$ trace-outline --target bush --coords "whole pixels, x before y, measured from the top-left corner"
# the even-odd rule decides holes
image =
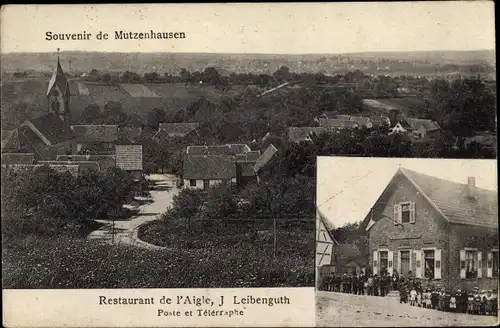
[[[233,287],[287,287],[314,286],[314,258],[312,252],[307,259],[298,261],[296,257],[285,257],[274,260],[268,256],[257,256],[247,248],[225,249],[218,252],[212,252],[208,250],[193,251],[176,248],[163,250],[146,250],[131,246],[102,244],[95,241],[63,237],[48,239],[33,236],[24,239],[14,240],[4,244],[4,252],[2,262],[4,288],[40,289],[63,288],[210,288]]]

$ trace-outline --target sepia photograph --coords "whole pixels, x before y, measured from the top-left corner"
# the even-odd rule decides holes
[[[316,261],[317,271],[317,326],[365,327],[370,326],[494,326],[498,319],[498,289],[499,267],[497,160],[422,159],[339,157],[318,157],[317,220],[318,232]]]
[[[423,325],[487,325],[496,322],[498,266],[496,195],[497,119],[495,28],[493,1],[324,3],[261,3],[66,5],[8,5],[1,10],[1,203],[3,291],[11,297],[7,312],[17,325],[72,326],[102,325],[107,326],[199,326],[202,318],[211,326],[309,326],[315,318],[318,326]],[[227,308],[216,310],[228,316],[245,310],[247,317],[213,318],[211,314],[188,318],[186,302],[176,304],[180,317],[170,308],[126,307],[123,316],[103,311],[99,299],[132,299],[142,292],[163,300],[194,295],[204,300],[202,313],[213,311],[209,297],[225,298]],[[385,207],[397,194],[402,184],[401,206]],[[86,300],[85,312],[73,313],[80,298]],[[30,317],[29,307],[47,306]],[[431,310],[422,300],[432,297]],[[50,301],[59,290],[62,298]],[[45,321],[34,320],[43,312]]]

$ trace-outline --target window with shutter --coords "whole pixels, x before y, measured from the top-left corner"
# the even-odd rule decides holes
[[[435,255],[434,262],[435,262],[434,267],[434,279],[441,279],[442,277],[442,258],[441,260],[442,253],[440,249],[438,249],[435,251]]]
[[[461,279],[465,279],[466,277],[466,251],[464,250],[460,250],[460,277]]]
[[[488,252],[487,255],[487,276],[488,278],[492,278],[493,274],[493,254],[492,252]]]
[[[393,266],[394,256],[393,251],[388,251],[388,264],[387,271],[390,276],[392,276],[393,272]]]
[[[373,275],[378,274],[378,251],[374,251],[373,254]]]
[[[417,278],[421,278],[422,276],[422,256],[420,255],[423,253],[419,250],[414,250],[415,258],[416,262],[416,266],[415,277]]]
[[[394,211],[393,219],[394,225],[398,224],[399,222],[399,204],[395,204],[397,205],[393,205],[393,213]]]
[[[483,268],[482,263],[482,252],[477,252],[477,264],[478,262],[477,269],[477,276],[478,278],[482,278],[482,272]]]
[[[410,205],[410,223],[415,223],[416,216],[415,203],[416,202],[411,202]]]

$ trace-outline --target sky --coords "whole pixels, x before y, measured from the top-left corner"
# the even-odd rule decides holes
[[[495,49],[494,4],[490,1],[474,1],[468,2],[446,1],[442,2],[432,1],[428,2],[364,3],[291,3],[217,4],[113,4],[91,5],[12,5],[2,6],[0,19],[1,23],[1,52],[54,52],[58,47],[63,51],[78,50],[82,51],[163,52],[254,53],[298,54],[391,51],[466,50]],[[152,40],[114,40],[114,31],[148,32],[152,29],[159,32],[185,32],[186,39]],[[56,33],[93,33],[91,40],[69,41],[46,41],[45,34],[49,31]],[[98,41],[93,37],[100,31],[109,33],[113,39]]]
[[[459,183],[466,184],[469,176],[475,176],[477,187],[493,190],[497,190],[497,160],[429,159],[387,158],[327,157],[317,157],[317,206],[329,222],[335,227],[340,227],[348,223],[360,221],[364,219],[400,166],[404,168],[443,179]]]

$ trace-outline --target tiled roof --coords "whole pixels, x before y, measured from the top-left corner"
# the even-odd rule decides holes
[[[73,125],[71,127],[76,137],[78,142],[106,142],[110,143],[118,140],[118,125]]]
[[[228,144],[225,146],[228,146],[231,154],[233,155],[242,154],[248,151],[250,151],[250,148],[245,144]]]
[[[371,120],[373,125],[376,126],[381,126],[385,124],[389,124],[387,120],[388,120],[388,118],[384,116],[371,116],[370,119]]]
[[[15,164],[33,164],[35,161],[35,154],[33,153],[2,153],[1,156],[1,161],[3,165],[10,164],[8,165]]]
[[[324,128],[343,129],[350,129],[358,127],[360,125],[356,122],[351,120],[334,119],[330,119],[320,118],[319,121],[320,126]]]
[[[70,162],[72,161],[77,162],[82,162],[89,161],[98,163],[101,171],[106,171],[107,169],[115,167],[116,162],[115,155],[110,155],[93,154],[89,155],[57,155],[57,161]]]
[[[349,120],[351,119],[351,115],[348,115],[340,114],[333,117],[327,117],[331,119],[333,119],[337,118],[335,119],[345,120]]]
[[[359,126],[364,126],[368,125],[371,121],[372,120],[368,117],[360,116],[350,116],[350,119],[348,120],[356,122]]]
[[[195,129],[199,126],[199,123],[160,123],[159,126],[159,131],[163,130],[171,137],[181,137],[185,136]]]
[[[29,149],[29,152],[35,152],[39,158],[48,160],[51,159],[55,159],[58,152],[56,148],[46,144],[29,126],[25,125],[26,126],[22,126],[18,129],[20,142],[23,148]]]
[[[216,180],[224,180],[231,179],[236,177],[236,165],[233,157],[229,156],[189,156],[185,158],[183,168],[183,179],[195,179],[199,180],[203,179]]]
[[[19,149],[20,145],[18,135],[18,130],[16,129],[14,130],[2,130],[1,133],[1,148],[4,149]]]
[[[427,131],[432,131],[441,129],[438,123],[434,121],[426,119],[411,118],[407,118],[403,121],[406,121],[409,126],[414,130],[416,130],[421,127],[419,126],[424,126]]]
[[[273,157],[275,157],[277,152],[278,152],[277,148],[273,145],[271,144],[258,159],[253,168],[255,172],[258,172],[266,165],[271,161]]]
[[[239,162],[256,162],[260,156],[260,151],[250,151],[243,154],[237,154],[235,157],[236,161]]]
[[[88,170],[96,171],[100,171],[100,166],[98,162],[92,161],[39,161],[38,164],[43,165],[48,165],[49,167],[53,165],[59,166],[62,165],[68,166],[73,165],[77,165],[80,173],[85,171]]]
[[[256,174],[253,168],[254,162],[240,162],[236,164],[238,166],[241,173],[241,176],[245,177],[249,177],[257,175]]]
[[[405,169],[399,169],[402,173],[419,187],[425,194],[439,209],[450,222],[454,223],[498,228],[498,192],[475,187],[477,197],[473,200],[468,197],[468,185],[457,183]]]
[[[120,168],[126,171],[143,171],[143,162],[142,145],[116,145],[115,149],[116,167]]]
[[[308,139],[313,133],[318,135],[326,131],[327,130],[323,127],[290,127],[288,130],[288,137],[289,141],[294,142],[299,142],[308,140]]]
[[[47,166],[52,169],[57,172],[61,173],[68,172],[73,175],[77,176],[79,172],[79,165],[75,164],[67,165],[66,164],[60,165],[54,165],[56,164]],[[17,164],[9,167],[9,169],[16,171],[28,171],[32,172],[37,169],[44,167],[48,165],[42,164]]]
[[[29,122],[53,145],[62,142],[76,138],[75,137],[69,125],[56,115],[52,113],[50,113],[28,121],[22,124],[25,125]]]

